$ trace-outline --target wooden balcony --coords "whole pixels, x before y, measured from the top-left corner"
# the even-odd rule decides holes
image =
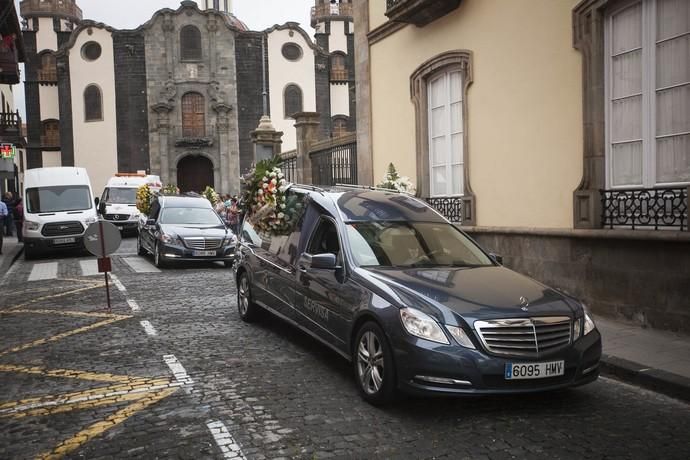
[[[74,20],[82,20],[82,10],[76,4],[75,0],[22,0],[20,3],[20,13],[24,18],[57,15],[61,15]]]
[[[330,80],[333,82],[347,82],[348,80],[348,71],[347,69],[339,68],[332,68],[330,72]]]
[[[22,120],[18,111],[14,112],[0,112],[0,140],[3,142],[17,144],[23,143],[21,130]]]
[[[6,84],[11,85],[20,83],[20,72],[18,62],[18,53],[16,47],[7,47],[3,45],[0,45],[0,84]]]
[[[462,0],[386,0],[387,9],[385,14],[391,21],[407,23],[422,27],[440,18],[454,10],[459,6]]]
[[[351,3],[337,3],[333,4],[327,3],[313,7],[311,8],[311,26],[315,28],[317,21],[327,19],[331,16],[348,17],[353,17],[353,9]]]
[[[58,80],[57,75],[57,69],[39,69],[37,73],[37,78],[40,83],[57,83]]]

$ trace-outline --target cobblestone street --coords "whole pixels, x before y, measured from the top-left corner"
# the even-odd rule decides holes
[[[690,408],[686,404],[606,378],[574,390],[539,395],[466,399],[404,399],[391,407],[377,409],[360,400],[347,361],[309,337],[269,316],[253,326],[239,321],[232,271],[219,264],[186,265],[157,271],[149,258],[135,256],[135,239],[126,239],[113,261],[112,311],[107,313],[103,277],[93,273],[92,259],[78,258],[17,261],[2,282],[0,320],[0,459],[49,458],[287,458],[310,459],[337,458],[473,458],[642,458],[689,459]]]

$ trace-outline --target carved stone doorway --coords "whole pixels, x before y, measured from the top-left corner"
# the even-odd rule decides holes
[[[181,193],[192,191],[200,193],[208,186],[214,187],[214,174],[212,161],[205,157],[200,155],[190,155],[181,159],[177,166],[177,184]]]

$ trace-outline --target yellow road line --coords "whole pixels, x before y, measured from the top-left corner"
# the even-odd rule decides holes
[[[0,417],[10,417],[15,419],[19,419],[27,417],[31,417],[50,416],[71,411],[85,409],[93,409],[99,407],[118,404],[123,402],[139,400],[144,398],[151,392],[141,392],[137,393],[128,393],[120,395],[107,397],[100,399],[66,404],[53,407],[47,407],[31,409],[21,412],[5,415],[0,414]]]
[[[132,416],[141,411],[174,393],[178,388],[174,388],[159,392],[135,402],[111,415],[104,420],[100,421],[77,433],[57,446],[50,452],[39,455],[36,459],[45,460],[58,460],[77,449],[92,439],[99,436],[109,429],[125,421]]]
[[[40,339],[27,344],[21,345],[5,351],[0,352],[0,357],[13,353],[19,352],[21,351],[48,343],[60,340],[73,335],[90,331],[97,328],[125,319],[130,318],[129,316],[122,316],[118,317],[112,318],[87,326],[83,327],[63,333],[53,336],[54,337]]]
[[[11,372],[29,374],[37,374],[49,377],[78,379],[82,380],[120,383],[127,383],[137,379],[136,377],[117,375],[106,373],[101,373],[87,372],[75,370],[63,369],[49,369],[38,367],[31,367],[15,365],[0,365],[0,372]]]
[[[40,310],[18,310],[0,311],[0,315],[5,314],[27,314],[50,315],[97,318],[117,318],[126,319],[132,317],[127,315],[119,315],[110,313],[90,312],[68,311],[42,309]]]
[[[60,395],[48,395],[0,404],[0,416],[13,412],[47,406],[55,406],[63,404],[68,404],[90,400],[132,392],[139,392],[144,391],[155,386],[154,390],[159,390],[161,386],[167,386],[172,383],[170,379],[158,379],[138,378],[126,383],[68,393]]]
[[[21,309],[35,303],[42,301],[70,295],[75,294],[89,290],[95,289],[104,285],[99,284],[87,287],[69,291],[57,294],[54,294],[37,298],[25,303],[13,306],[8,309],[9,310]]]

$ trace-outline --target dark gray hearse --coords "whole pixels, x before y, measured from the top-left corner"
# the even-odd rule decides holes
[[[253,321],[263,308],[302,329],[353,362],[356,381],[364,399],[377,405],[391,400],[399,389],[409,393],[456,395],[534,392],[581,385],[596,380],[601,352],[601,337],[583,304],[574,299],[504,267],[466,235],[422,201],[405,194],[347,187],[321,188],[292,185],[287,193],[296,224],[287,234],[274,235],[258,232],[250,217],[244,221],[238,245],[236,273],[239,312],[243,321]]]

